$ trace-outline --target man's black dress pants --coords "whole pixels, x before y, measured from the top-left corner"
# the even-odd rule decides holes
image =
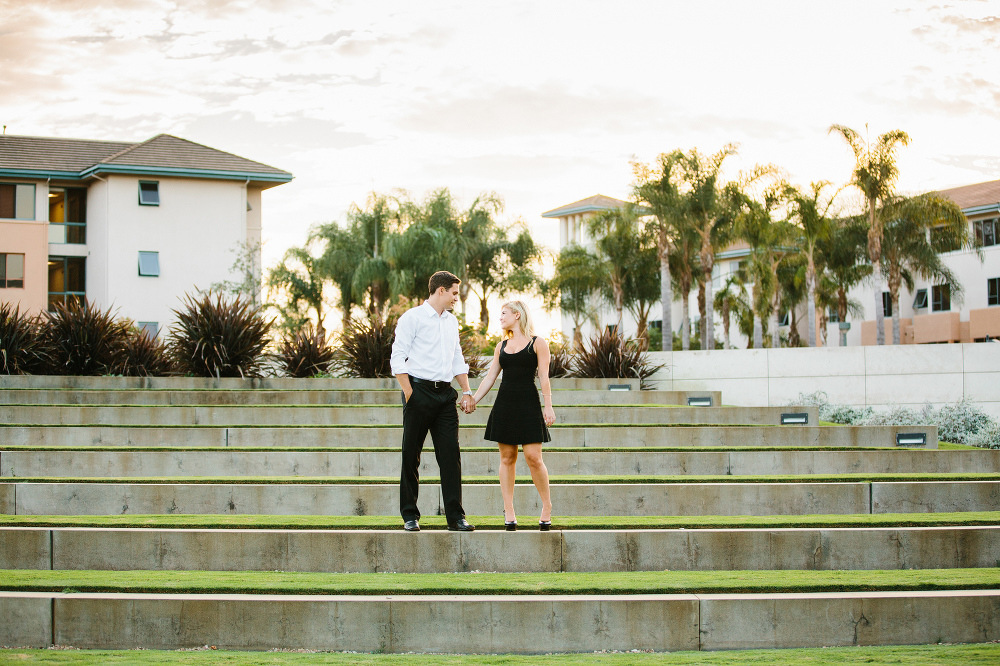
[[[404,521],[421,518],[417,503],[419,488],[419,475],[420,457],[427,434],[431,435],[441,480],[441,489],[447,522],[452,523],[466,517],[462,505],[461,464],[458,437],[458,417],[456,405],[457,393],[448,382],[429,382],[411,377],[412,392],[409,400],[404,404],[403,417],[402,459],[400,483],[400,513]]]

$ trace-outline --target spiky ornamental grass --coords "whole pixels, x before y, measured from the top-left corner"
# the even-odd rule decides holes
[[[576,352],[571,362],[571,376],[583,378],[639,378],[642,390],[651,388],[645,380],[664,367],[650,362],[647,355],[635,341],[626,339],[615,331],[606,328],[577,347]]]
[[[273,323],[264,319],[261,308],[239,297],[230,300],[209,290],[197,298],[185,293],[182,309],[173,311],[178,321],[171,329],[167,349],[179,373],[202,377],[260,377],[266,362],[264,351],[269,341],[268,335]]]
[[[0,303],[0,374],[36,374],[44,372],[50,361],[50,355],[41,330],[41,322],[39,317],[21,313],[19,307],[8,303]]]
[[[332,366],[340,376],[360,378],[381,378],[392,377],[390,359],[395,327],[398,317],[391,313],[385,318],[376,312],[363,319],[353,319],[339,337],[339,343],[336,348],[334,361]]]
[[[49,363],[46,369],[48,374],[83,376],[96,376],[109,374],[122,362],[124,346],[131,326],[125,321],[116,319],[111,310],[99,310],[83,299],[55,304],[54,311],[44,313],[44,322],[42,326],[42,337],[49,353]]]
[[[549,375],[550,379],[567,377],[570,376],[571,366],[571,357],[566,351],[564,346],[552,344],[550,348]]]
[[[276,359],[280,368],[286,376],[297,378],[308,378],[328,372],[335,356],[334,349],[328,344],[324,335],[316,331],[310,324],[284,337],[280,344]]]
[[[121,357],[117,364],[112,368],[112,374],[127,376],[154,377],[168,376],[173,374],[173,365],[169,357],[166,345],[158,339],[156,335],[148,331],[132,327],[123,344]]]

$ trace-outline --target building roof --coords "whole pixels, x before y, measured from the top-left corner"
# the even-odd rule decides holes
[[[975,214],[979,208],[984,212],[997,210],[1000,205],[1000,180],[992,181],[969,185],[939,191],[936,193],[951,199],[967,214]]]
[[[628,205],[628,202],[603,195],[598,194],[588,198],[562,206],[558,208],[542,213],[542,217],[547,218],[556,218],[573,214],[596,211],[620,208]]]
[[[145,142],[137,143],[0,135],[0,175],[11,177],[31,177],[83,179],[102,173],[127,173],[131,174],[249,180],[266,186],[290,181],[293,174],[276,168],[168,134],[160,134]]]

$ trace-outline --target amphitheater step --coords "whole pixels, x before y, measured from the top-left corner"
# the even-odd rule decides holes
[[[358,405],[399,405],[402,395],[398,389],[369,390],[351,389],[329,390],[148,390],[6,389],[0,389],[0,404],[151,405]],[[626,391],[553,389],[552,394],[553,405],[611,404],[688,405],[690,400],[695,406],[721,406],[721,391]],[[497,391],[490,391],[479,406],[491,405]]]
[[[323,425],[354,424],[399,425],[402,420],[402,406],[318,406],[222,405],[218,406],[196,405],[185,406],[109,405],[0,405],[0,423],[33,425],[67,424],[166,425]],[[816,407],[668,407],[644,405],[588,405],[560,407],[556,416],[558,424],[648,424],[681,423],[756,424],[781,425],[783,415],[791,414],[797,425],[817,424],[818,415]],[[484,407],[469,415],[461,414],[460,423],[482,425],[486,423],[491,408]]]
[[[507,572],[571,572],[789,570],[875,570],[997,567],[1000,559],[1000,526],[962,526],[934,527],[647,530],[557,530],[541,533],[524,518],[519,532],[481,530],[466,534],[429,529],[415,534],[395,530],[290,530],[111,528],[0,528],[0,569],[59,570],[157,570],[432,573],[482,571]]]
[[[53,424],[48,426],[0,425],[0,439],[4,446],[32,447],[39,446],[64,447],[89,446],[141,448],[146,447],[330,448],[341,447],[400,447],[403,429],[398,425],[329,427],[325,426],[290,427],[246,426],[240,427],[205,426],[159,426],[71,425]],[[818,447],[855,448],[895,447],[938,448],[936,426],[830,426],[622,425],[608,424],[600,426],[557,426],[550,429],[552,440],[545,447],[595,447],[620,449],[634,447],[702,447],[723,448],[772,447]],[[460,426],[459,439],[462,447],[494,446],[483,438],[482,425]]]
[[[660,651],[981,642],[1000,639],[1000,592],[993,590],[730,594],[577,595],[379,596],[168,594],[0,593],[0,644],[33,646],[70,645],[79,648],[130,649],[176,649],[211,645],[223,649],[302,649],[392,653],[532,653],[646,650]]]
[[[550,491],[557,515],[596,516],[619,515],[781,515],[988,511],[1000,510],[1000,481],[937,481],[744,483],[735,481],[726,483],[577,483],[553,484]],[[95,479],[91,482],[9,481],[0,484],[0,513],[23,515],[208,514],[323,515],[396,515],[398,508],[398,487],[395,483],[363,484],[294,483],[282,478],[270,483],[199,482],[139,483]],[[463,490],[463,503],[467,512],[498,516],[503,506],[499,485],[467,484]],[[439,485],[423,483],[418,506],[423,515],[443,514]],[[515,510],[521,515],[539,515],[539,497],[531,486],[522,486],[515,494]]]
[[[543,456],[550,475],[769,475],[834,474],[981,473],[1000,472],[1000,450],[880,450],[694,451],[567,449],[551,448]],[[398,449],[275,450],[218,448],[155,450],[110,448],[95,450],[77,448],[61,450],[40,449],[0,450],[0,477],[181,477],[204,474],[207,469],[215,476],[320,476],[394,477],[400,472],[400,453]],[[462,451],[463,475],[496,475],[499,468],[499,454],[495,449]],[[422,476],[436,476],[439,470],[430,446],[419,469]],[[516,471],[520,476],[530,473],[522,455],[518,457]]]

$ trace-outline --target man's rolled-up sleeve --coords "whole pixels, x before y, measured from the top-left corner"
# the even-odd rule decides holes
[[[408,317],[404,314],[397,323],[393,345],[390,360],[390,367],[393,375],[407,374],[406,362],[412,345],[415,333],[413,317]]]

